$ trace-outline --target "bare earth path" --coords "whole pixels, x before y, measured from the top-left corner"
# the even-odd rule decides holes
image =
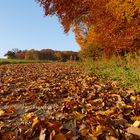
[[[50,139],[59,140],[89,140],[104,139],[108,140],[123,139],[140,139],[140,127],[139,129],[140,121],[140,96],[131,90],[126,90],[116,87],[114,83],[106,80],[101,81],[100,79],[95,76],[90,77],[78,69],[70,65],[62,63],[45,63],[41,64],[17,64],[1,65],[0,68],[0,140],[46,140],[52,140]]]

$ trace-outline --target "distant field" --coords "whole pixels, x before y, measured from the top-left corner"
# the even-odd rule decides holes
[[[20,63],[43,63],[48,61],[46,60],[25,60],[11,59],[1,59],[0,57],[0,64],[7,64]]]

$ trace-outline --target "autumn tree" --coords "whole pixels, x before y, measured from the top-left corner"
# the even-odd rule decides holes
[[[60,21],[64,28],[64,32],[68,32],[70,28],[74,28],[73,29],[75,33],[77,41],[80,45],[82,49],[82,46],[87,46],[91,44],[91,42],[95,42],[99,44],[101,44],[104,53],[109,57],[112,53],[112,49],[116,54],[120,54],[123,50],[131,51],[135,51],[140,48],[139,41],[140,43],[140,4],[139,0],[54,0],[38,0],[38,1],[43,7],[45,11],[46,16],[49,15],[57,15]]]
[[[85,27],[83,31],[82,29],[84,28],[82,26],[78,27],[75,31],[77,42],[81,41],[80,42],[84,43],[81,45],[86,47],[90,42],[97,42],[101,44],[105,54],[108,56],[112,55],[112,49],[114,53],[119,55],[122,51],[134,51],[138,49],[139,49],[140,45],[139,46],[140,38],[140,33],[139,35],[140,29],[140,23],[137,16],[134,14],[137,12],[129,13],[129,12],[132,7],[130,6],[126,11],[127,5],[125,0],[123,7],[120,2],[117,6],[115,1],[116,0],[108,1],[105,0],[101,1],[97,1],[95,0],[93,6],[91,3],[91,10],[93,11],[91,15],[91,21],[88,23],[94,23],[92,24],[88,24],[88,30],[86,31],[86,35],[83,40],[82,36],[83,38],[83,33],[85,34]],[[119,13],[117,8],[115,10],[115,5],[117,7],[122,6],[123,8],[125,10],[120,10]],[[127,14],[122,14],[127,11]]]
[[[36,50],[32,49],[33,50],[29,50],[25,52],[25,59],[28,60],[38,60],[39,59],[38,54],[38,52]]]

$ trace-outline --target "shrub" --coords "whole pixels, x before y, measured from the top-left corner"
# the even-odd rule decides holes
[[[95,60],[99,59],[99,56],[100,58],[102,53],[101,52],[102,50],[100,46],[96,44],[92,44],[83,48],[79,51],[79,55],[82,60],[91,59]]]

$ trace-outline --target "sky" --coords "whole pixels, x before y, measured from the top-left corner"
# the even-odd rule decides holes
[[[12,50],[13,48],[17,48],[21,50],[30,49],[34,49],[39,50],[44,49],[65,50],[79,51],[80,49],[77,43],[76,43],[74,35],[72,31],[71,30],[68,34],[64,34],[64,32],[62,26],[59,22],[57,18],[58,17],[45,17],[44,15],[43,8],[39,6],[40,5],[35,2],[35,0],[8,0],[10,1],[1,0],[0,3],[0,58],[3,58],[3,56],[8,50]]]

